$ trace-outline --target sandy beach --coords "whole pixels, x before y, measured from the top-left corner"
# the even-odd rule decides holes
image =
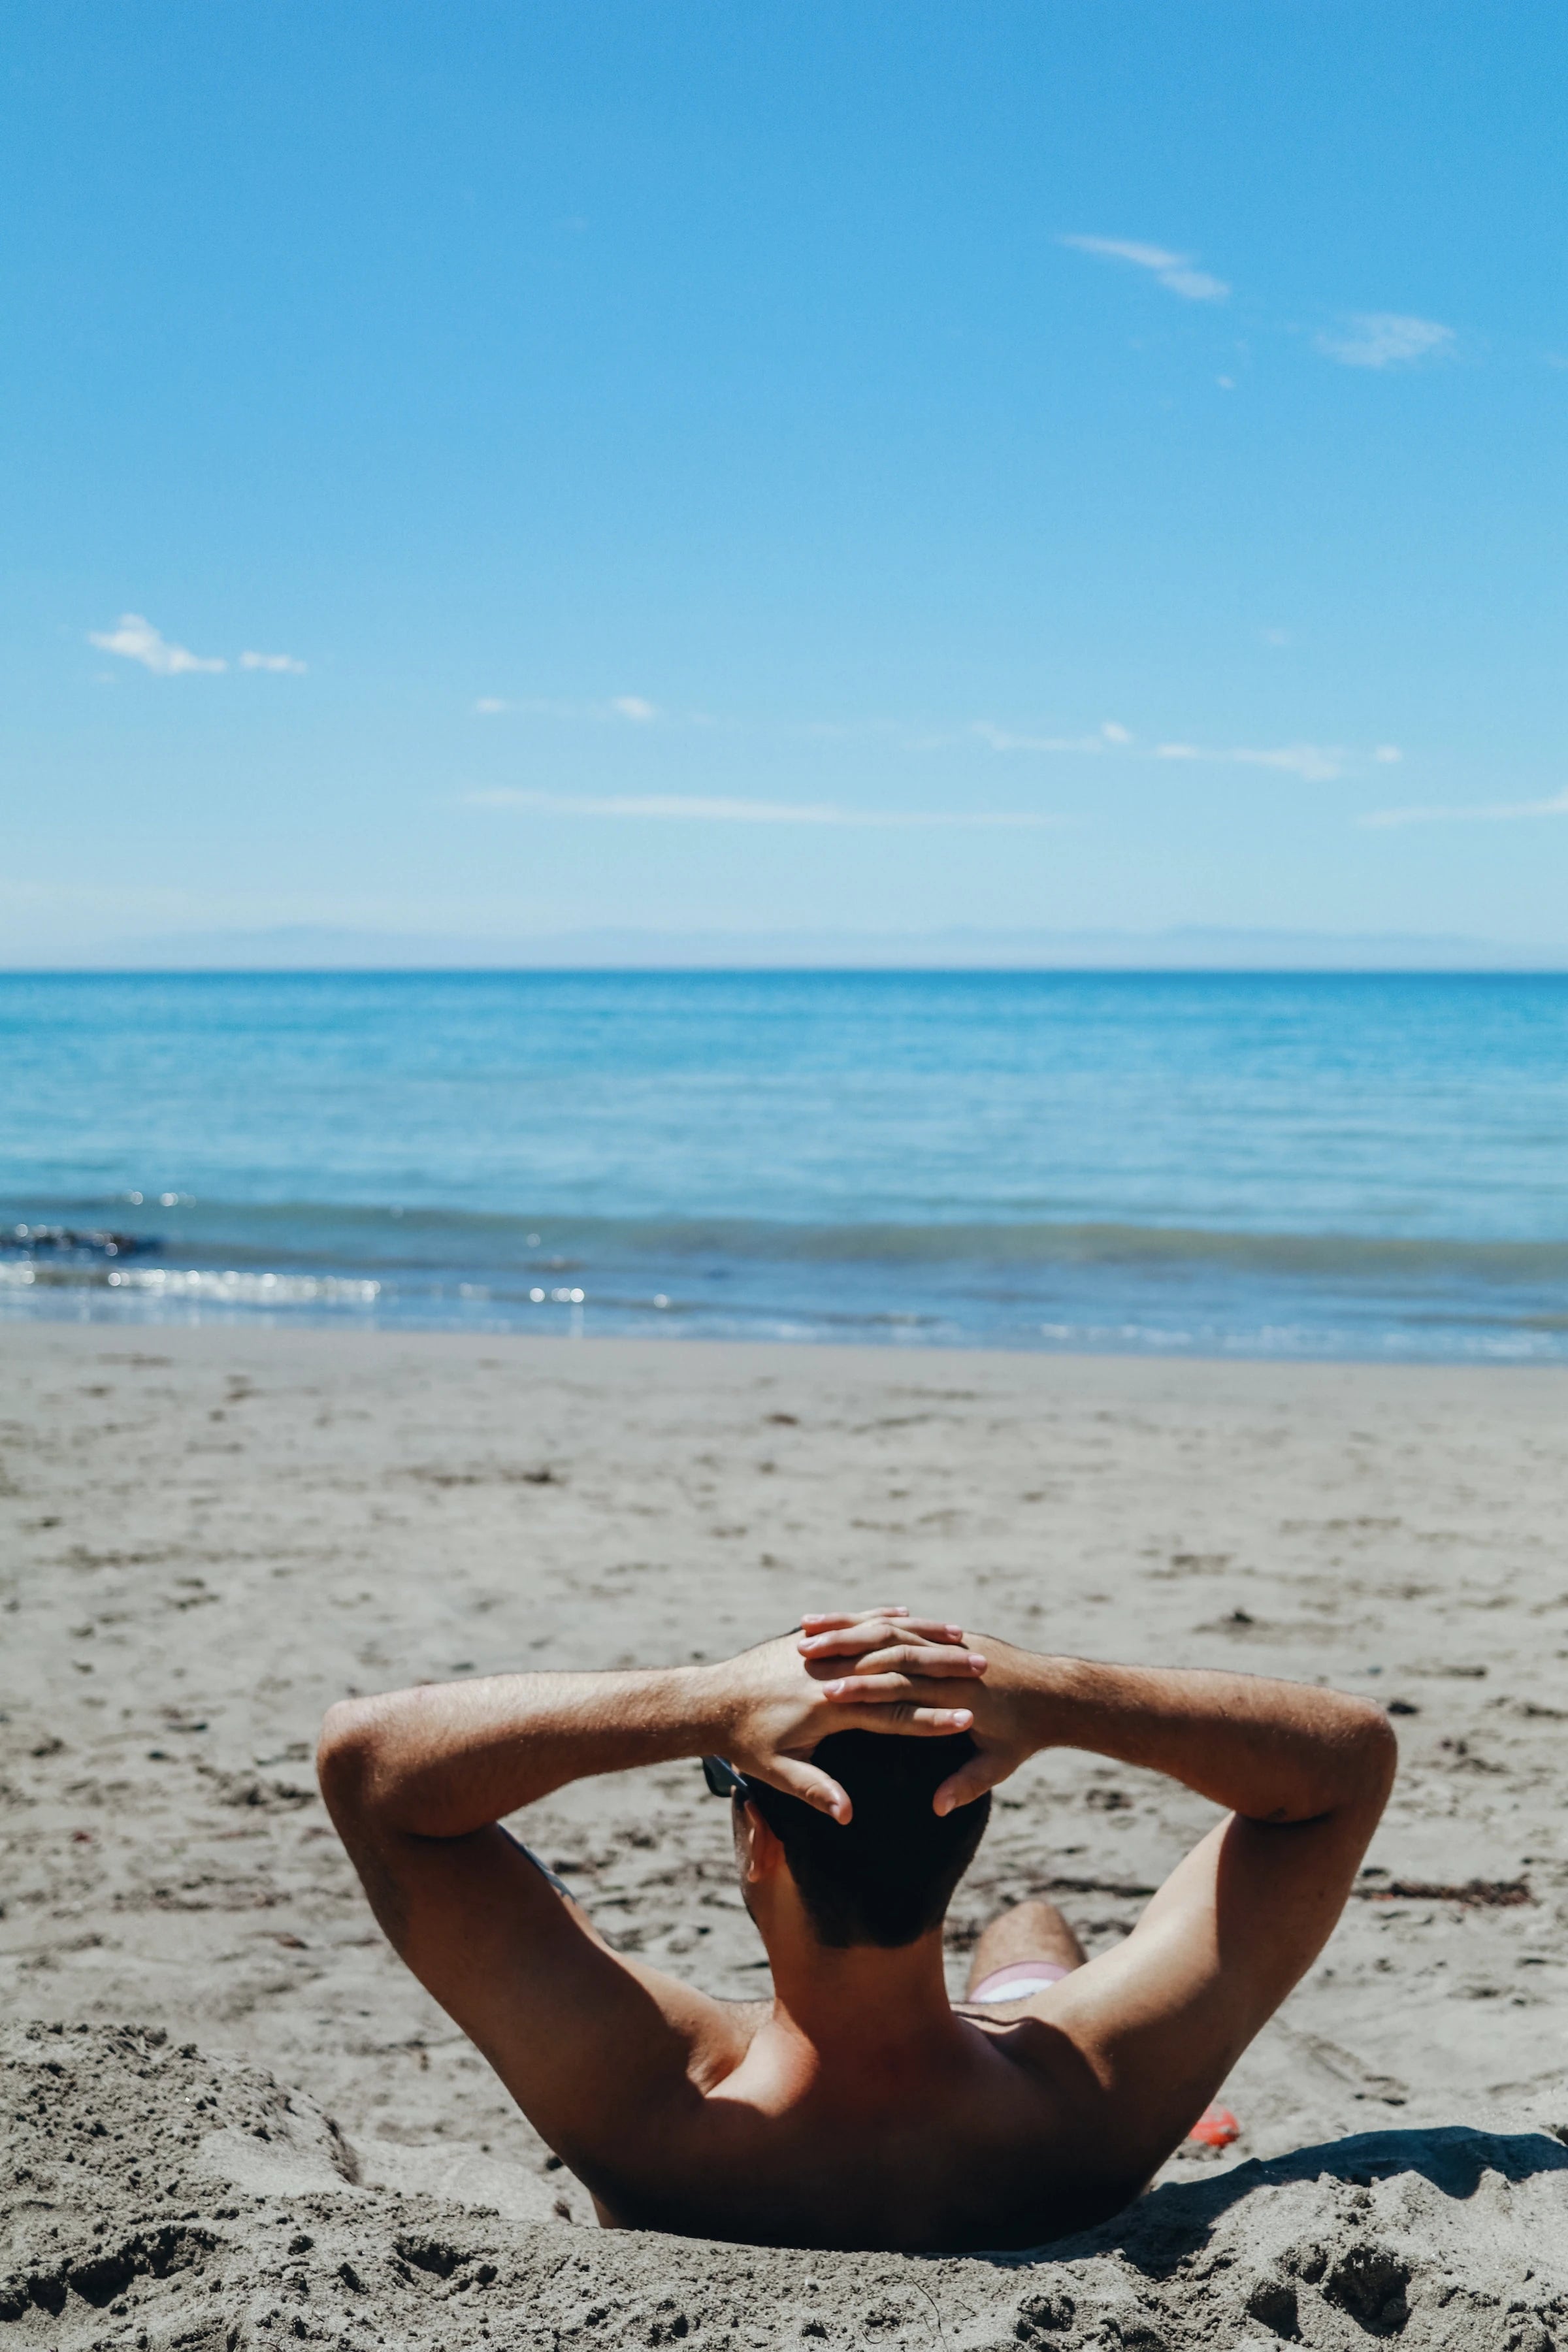
[[[0,1801],[5,2097],[0,2314],[18,2345],[465,2344],[1127,2344],[1405,2341],[1538,2352],[1568,2333],[1568,1873],[1562,1850],[1568,1610],[1561,1454],[1568,1372],[1191,1361],[12,1321],[0,1328]],[[596,2231],[584,2193],[541,2145],[481,2062],[383,1947],[315,1794],[310,1755],[322,1709],[339,1695],[491,1668],[626,1664],[721,1654],[842,1600],[906,1599],[1042,1648],[1322,1678],[1392,1706],[1404,1748],[1395,1796],[1339,1934],[1226,2088],[1244,2134],[1226,2155],[1183,2154],[1137,2210],[1032,2262],[793,2255]],[[761,1953],[732,1883],[725,1815],[691,1767],[581,1787],[530,1815],[527,1833],[617,1940],[727,1996],[758,1993]],[[1094,1949],[1119,1936],[1210,1814],[1180,1790],[1089,1758],[1057,1754],[1010,1781],[952,1916],[952,1978],[988,1913],[1026,1893],[1050,1893]]]

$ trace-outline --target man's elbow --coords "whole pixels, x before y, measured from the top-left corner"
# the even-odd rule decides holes
[[[1398,1767],[1398,1743],[1391,1720],[1383,1708],[1369,1700],[1346,1699],[1348,1717],[1344,1743],[1350,1801],[1381,1813],[1392,1789]]]
[[[338,1700],[328,1710],[322,1723],[316,1751],[317,1776],[327,1807],[336,1821],[372,1810],[376,1781],[379,1746],[377,1711],[374,1702],[357,1699]]]

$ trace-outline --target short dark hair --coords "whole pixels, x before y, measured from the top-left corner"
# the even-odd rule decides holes
[[[821,1943],[835,1949],[868,1945],[888,1948],[908,1946],[940,1923],[984,1832],[990,1811],[989,1793],[941,1817],[931,1808],[935,1790],[976,1751],[969,1733],[931,1738],[850,1730],[826,1737],[813,1752],[812,1761],[840,1782],[851,1798],[854,1814],[847,1826],[801,1800],[752,1779],[747,1794],[780,1842],[812,1925]]]

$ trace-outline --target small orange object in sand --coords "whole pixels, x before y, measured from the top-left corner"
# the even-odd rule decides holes
[[[1217,2148],[1228,2146],[1239,2137],[1241,2127],[1234,2115],[1223,2107],[1209,2105],[1186,2136],[1188,2139]]]

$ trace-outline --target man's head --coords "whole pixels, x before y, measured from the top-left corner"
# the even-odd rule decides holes
[[[988,1794],[940,1818],[931,1808],[935,1790],[976,1751],[968,1733],[935,1739],[847,1730],[826,1738],[811,1759],[840,1783],[852,1800],[852,1820],[844,1825],[801,1800],[753,1780],[746,1798],[778,1841],[811,1927],[819,1943],[837,1949],[864,1945],[892,1948],[909,1945],[939,1925],[984,1833],[991,1807]]]

